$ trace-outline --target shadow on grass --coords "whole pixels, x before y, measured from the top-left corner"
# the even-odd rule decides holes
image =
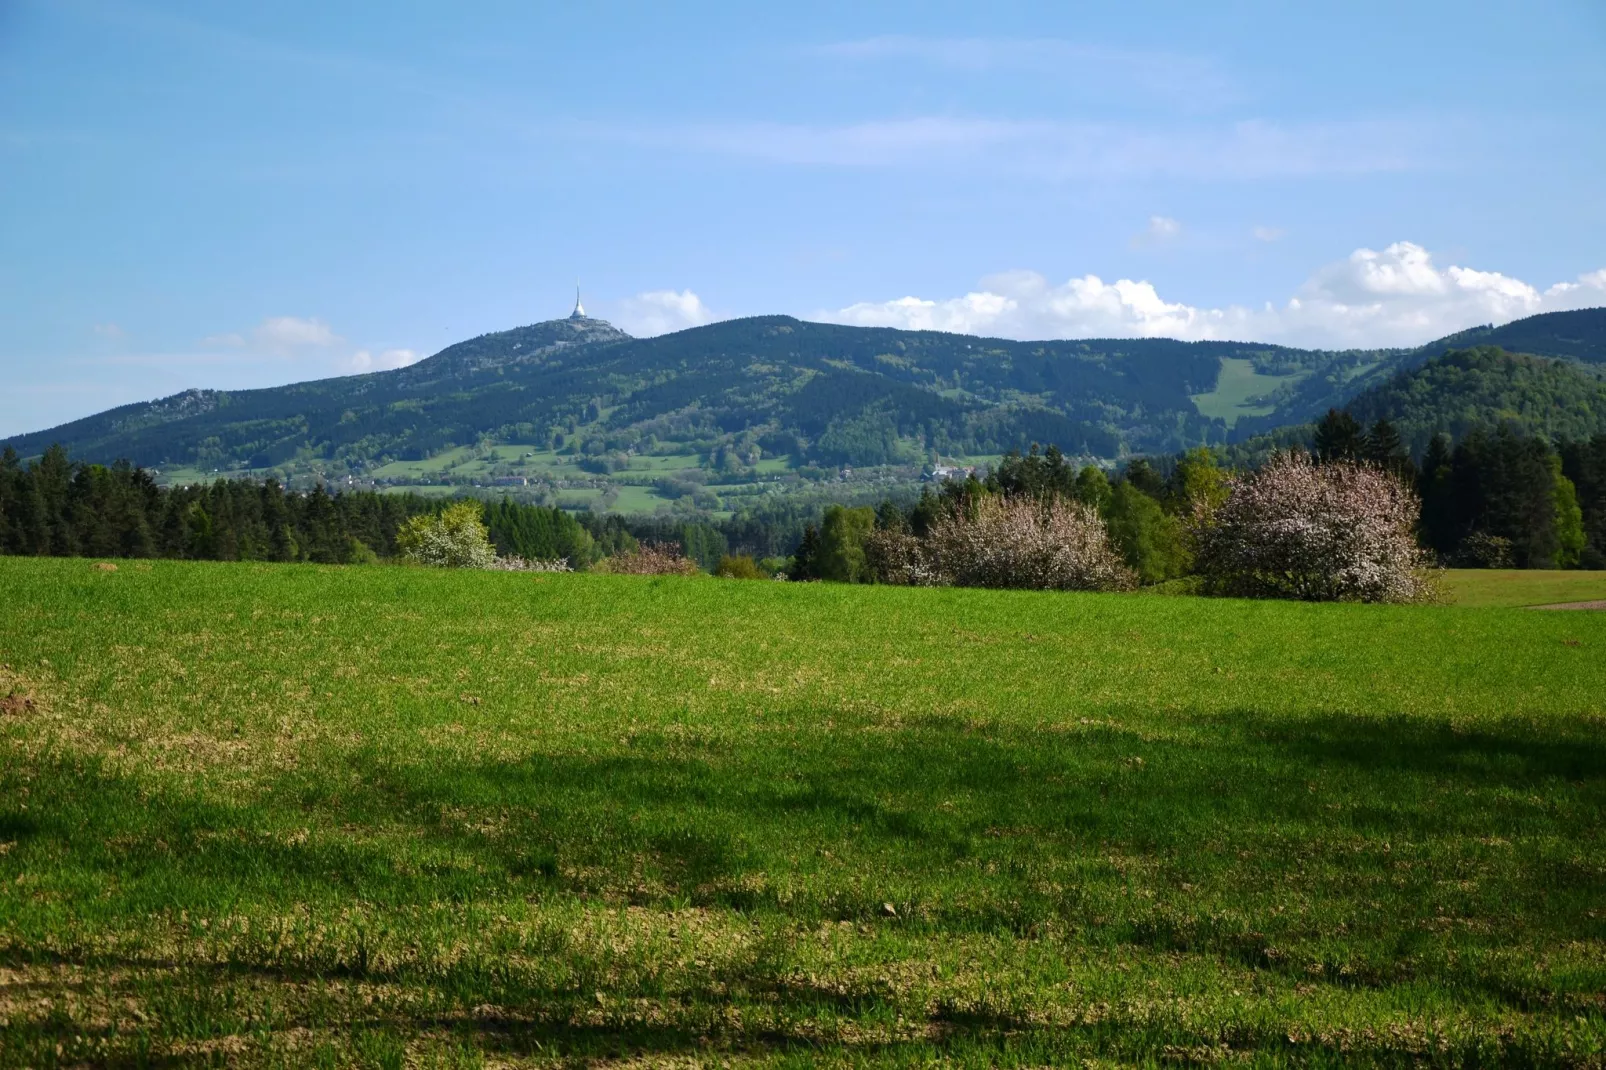
[[[978,932],[1027,936],[1050,923],[1090,944],[1207,955],[1253,969],[1298,976],[1307,964],[1287,957],[1288,944],[1323,938],[1312,919],[1258,911],[1288,887],[1353,933],[1338,942],[1353,954],[1347,984],[1383,986],[1412,979],[1472,990],[1526,1011],[1554,1001],[1554,993],[1470,968],[1423,964],[1424,950],[1530,948],[1528,941],[1606,936],[1587,911],[1606,896],[1599,859],[1580,856],[1606,819],[1606,740],[1515,724],[1462,731],[1421,721],[1328,714],[1292,722],[1249,714],[1196,721],[1186,742],[1113,731],[1043,732],[930,720],[894,731],[797,732],[784,748],[748,745],[539,756],[515,762],[430,765],[359,751],[326,768],[288,772],[253,798],[222,802],[177,784],[154,786],[63,755],[28,766],[0,765],[0,798],[17,799],[25,781],[29,810],[0,809],[0,836],[16,845],[0,858],[1,889],[26,872],[63,874],[58,897],[72,913],[222,912],[239,903],[283,911],[303,902],[333,912],[356,900],[384,909],[509,897],[624,900],[663,910],[688,905],[775,916],[800,926],[831,919],[901,928],[924,938]],[[803,986],[780,965],[758,964],[680,993],[719,1007],[739,985],[796,1014],[858,1017],[887,1009],[882,993]],[[346,948],[300,974],[443,986],[475,1004],[586,1009],[584,993],[517,989],[474,966],[457,977],[388,975]],[[1475,873],[1491,928],[1439,936],[1445,882]],[[1530,864],[1482,861],[1484,839],[1549,837],[1567,850]],[[1384,840],[1434,844],[1437,855],[1401,871]],[[27,906],[15,899],[10,959],[29,960]],[[692,1051],[700,1038],[652,1034],[644,1043]],[[953,1020],[954,1029],[1022,1029],[1022,1025]],[[285,832],[304,824],[323,830],[302,842]],[[785,898],[772,879],[792,876]]]
[[[521,1014],[489,1007],[387,1015],[356,999],[348,1007],[325,1004],[307,1025],[277,1014],[259,1019],[233,1001],[229,970],[199,967],[165,977],[166,992],[123,987],[118,994],[137,1005],[182,1009],[178,1022],[158,1014],[130,1030],[56,1014],[32,1021],[14,1018],[0,1035],[0,1063],[14,1065],[90,1064],[109,1067],[169,1067],[235,1064],[219,1041],[269,1042],[286,1029],[309,1030],[289,1049],[290,1065],[310,1065],[308,1041],[318,1033],[335,1040],[321,1045],[338,1065],[376,1049],[393,1053],[393,1065],[418,1065],[418,1053],[437,1055],[421,1065],[481,1065],[482,1059],[561,1058],[563,1065],[666,1059],[694,1063],[756,1057],[778,1065],[813,1066],[823,1059],[865,1066],[926,1066],[939,1057],[947,1066],[1032,1067],[1075,1064],[1090,1059],[1136,1065],[1207,1064],[1235,1054],[1260,1066],[1406,1067],[1437,1066],[1541,1067],[1578,1065],[1578,1054],[1550,1029],[1479,1032],[1350,1031],[1336,1038],[1296,1035],[1276,1015],[1224,1025],[1172,1019],[1145,1009],[1131,1017],[1118,1013],[1050,1026],[1024,1015],[939,1004],[921,1019],[898,1018],[882,1001],[799,987],[771,990],[784,1025],[759,1027],[704,1007],[673,1024],[602,1017],[593,1002],[570,991],[529,992]],[[441,1061],[440,1052],[473,1053],[463,1062]],[[409,1042],[420,1046],[407,1058]]]
[[[15,870],[33,850],[56,851],[64,862],[134,882],[163,879],[201,899],[324,890],[387,902],[484,897],[510,876],[581,894],[608,893],[607,874],[646,870],[663,894],[746,910],[729,889],[745,873],[813,873],[866,864],[888,879],[903,873],[914,890],[958,872],[977,883],[1005,885],[1066,859],[1096,862],[1112,849],[1152,856],[1177,876],[1219,868],[1223,853],[1262,850],[1270,838],[1403,833],[1421,838],[1549,834],[1577,838],[1606,818],[1606,739],[1578,734],[1542,737],[1538,725],[1462,730],[1418,720],[1324,715],[1292,722],[1245,713],[1198,722],[1190,741],[1142,740],[1124,731],[1039,732],[930,720],[892,732],[799,733],[781,750],[755,744],[683,754],[649,744],[644,753],[542,755],[515,762],[459,764],[398,762],[379,752],[354,752],[321,768],[288,772],[252,798],[223,802],[173,784],[158,787],[104,771],[92,760],[57,757],[25,770],[0,764],[0,785],[13,800],[26,784],[30,807],[0,806],[0,839],[19,845],[0,865]],[[868,893],[842,917],[874,916],[883,896]],[[303,825],[360,833],[287,837],[284,831]],[[1569,805],[1542,810],[1517,803],[1528,796],[1553,796]],[[990,875],[973,871],[978,858],[996,863]]]
[[[1392,772],[1431,776],[1438,779],[1475,782],[1475,786],[1520,789],[1554,779],[1596,783],[1606,778],[1606,736],[1563,731],[1552,725],[1531,724],[1522,729],[1460,728],[1445,722],[1403,717],[1361,717],[1332,713],[1293,721],[1245,716],[1238,719],[1249,739],[1282,752],[1291,759],[1317,767],[1340,764],[1381,777]]]

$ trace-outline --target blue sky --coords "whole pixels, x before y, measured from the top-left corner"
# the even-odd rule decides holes
[[[592,4],[0,2],[0,436],[191,387],[265,385],[408,363],[465,337],[565,314],[578,276],[590,311],[641,334],[762,312],[1026,337],[1145,335],[1252,338],[1320,346],[1413,344],[1474,323],[1606,302],[1606,10],[1599,0],[1346,3]]]

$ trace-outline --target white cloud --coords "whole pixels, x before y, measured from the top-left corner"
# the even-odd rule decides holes
[[[268,317],[252,331],[252,337],[255,342],[265,347],[287,349],[315,346],[328,346],[339,340],[328,324],[316,319],[306,319],[290,316]]]
[[[692,290],[662,290],[643,292],[621,302],[614,319],[620,328],[637,337],[647,337],[685,329],[709,323],[719,319]]]
[[[358,350],[347,359],[347,366],[351,370],[358,373],[396,369],[406,367],[422,359],[420,354],[410,349],[387,349],[376,354],[366,350]]]
[[[1258,241],[1269,243],[1281,240],[1286,234],[1285,229],[1261,225],[1256,225],[1251,230],[1251,236]]]
[[[1182,225],[1177,219],[1153,214],[1144,230],[1132,238],[1130,244],[1134,249],[1165,244],[1179,237],[1183,229]]]
[[[1093,274],[1054,284],[1036,272],[1016,271],[984,278],[979,290],[945,300],[907,297],[881,302],[864,302],[817,316],[823,320],[853,324],[939,330],[1014,338],[1156,337],[1253,340],[1329,348],[1405,346],[1419,344],[1480,323],[1501,323],[1545,311],[1606,305],[1606,268],[1542,290],[1500,273],[1455,266],[1439,268],[1426,248],[1401,241],[1379,251],[1364,248],[1317,271],[1281,306],[1206,308],[1165,300],[1149,282],[1123,279],[1108,283]]]
[[[265,367],[276,365],[287,359],[296,362],[314,360],[338,374],[345,374],[397,369],[416,363],[423,356],[408,348],[370,349],[350,349],[348,343],[323,319],[273,315],[247,331],[222,333],[201,340],[202,353],[193,358],[210,364],[222,360],[238,366],[261,364]],[[219,355],[219,350],[233,350],[234,354],[226,358]],[[170,362],[182,358],[168,355],[158,358]]]
[[[326,323],[315,318],[307,319],[291,316],[277,316],[266,318],[248,332],[229,332],[208,336],[200,341],[203,347],[216,348],[249,349],[284,354],[310,348],[331,346],[341,340]]]
[[[118,324],[111,322],[94,324],[92,329],[95,334],[107,339],[119,340],[126,337],[126,331]]]
[[[1177,220],[1163,216],[1156,215],[1150,217],[1147,233],[1151,238],[1162,239],[1168,239],[1176,236],[1181,233],[1182,226]]]

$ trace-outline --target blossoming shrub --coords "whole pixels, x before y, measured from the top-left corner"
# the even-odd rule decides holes
[[[599,564],[594,570],[608,573],[640,575],[694,575],[699,571],[696,562],[684,556],[676,543],[663,544],[644,544],[635,549],[612,555]]]
[[[547,559],[533,558],[526,559],[515,555],[504,557],[498,557],[487,567],[493,570],[548,573],[555,572],[573,572],[573,568],[566,558]]]
[[[936,571],[925,541],[907,532],[879,528],[864,537],[863,546],[868,571],[880,582],[897,585],[929,586],[943,581]]]
[[[448,507],[438,515],[419,515],[408,519],[398,530],[397,543],[404,559],[410,562],[433,567],[489,568],[497,558],[482,519],[482,505],[476,501],[462,501]]]
[[[1277,456],[1258,471],[1229,479],[1227,499],[1216,508],[1203,503],[1194,516],[1196,567],[1209,591],[1227,595],[1324,601],[1407,602],[1431,600],[1437,585],[1413,533],[1420,512],[1416,495],[1395,476],[1377,467],[1347,462],[1317,465],[1301,452]]]
[[[983,495],[933,525],[925,542],[931,570],[940,580],[962,586],[1106,591],[1132,589],[1137,581],[1111,545],[1097,509],[1080,503],[1054,499],[1044,501]]]

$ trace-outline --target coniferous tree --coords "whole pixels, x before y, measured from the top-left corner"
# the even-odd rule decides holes
[[[794,552],[790,574],[791,579],[801,581],[821,579],[819,564],[821,545],[819,530],[814,524],[806,525],[800,544]]]
[[[1414,475],[1409,454],[1397,429],[1385,418],[1379,418],[1365,435],[1363,446],[1363,458],[1368,462],[1393,473],[1403,479],[1409,479]]]
[[[910,526],[909,519],[903,510],[890,500],[886,500],[876,510],[875,526],[877,530],[898,532],[902,533],[908,531]]]
[[[1448,435],[1440,434],[1432,439],[1424,456],[1417,482],[1417,491],[1422,504],[1421,524],[1422,542],[1442,558],[1453,553],[1461,536],[1457,529],[1457,514],[1452,485],[1453,449]]]
[[[1348,412],[1331,408],[1326,415],[1317,423],[1314,434],[1314,452],[1318,461],[1324,463],[1362,460],[1366,453],[1366,441],[1361,426]]]
[[[16,451],[8,445],[0,455],[0,554],[22,554],[27,552],[22,509],[26,478]]]
[[[1549,447],[1543,440],[1522,436],[1506,426],[1492,432],[1476,431],[1457,447],[1452,458],[1451,487],[1455,528],[1463,539],[1475,532],[1511,541],[1513,564],[1523,568],[1553,568],[1560,548],[1556,523],[1556,502]]]
[[[1127,464],[1122,481],[1130,483],[1145,494],[1158,501],[1165,496],[1167,487],[1165,479],[1158,473],[1147,458],[1138,457]]]

